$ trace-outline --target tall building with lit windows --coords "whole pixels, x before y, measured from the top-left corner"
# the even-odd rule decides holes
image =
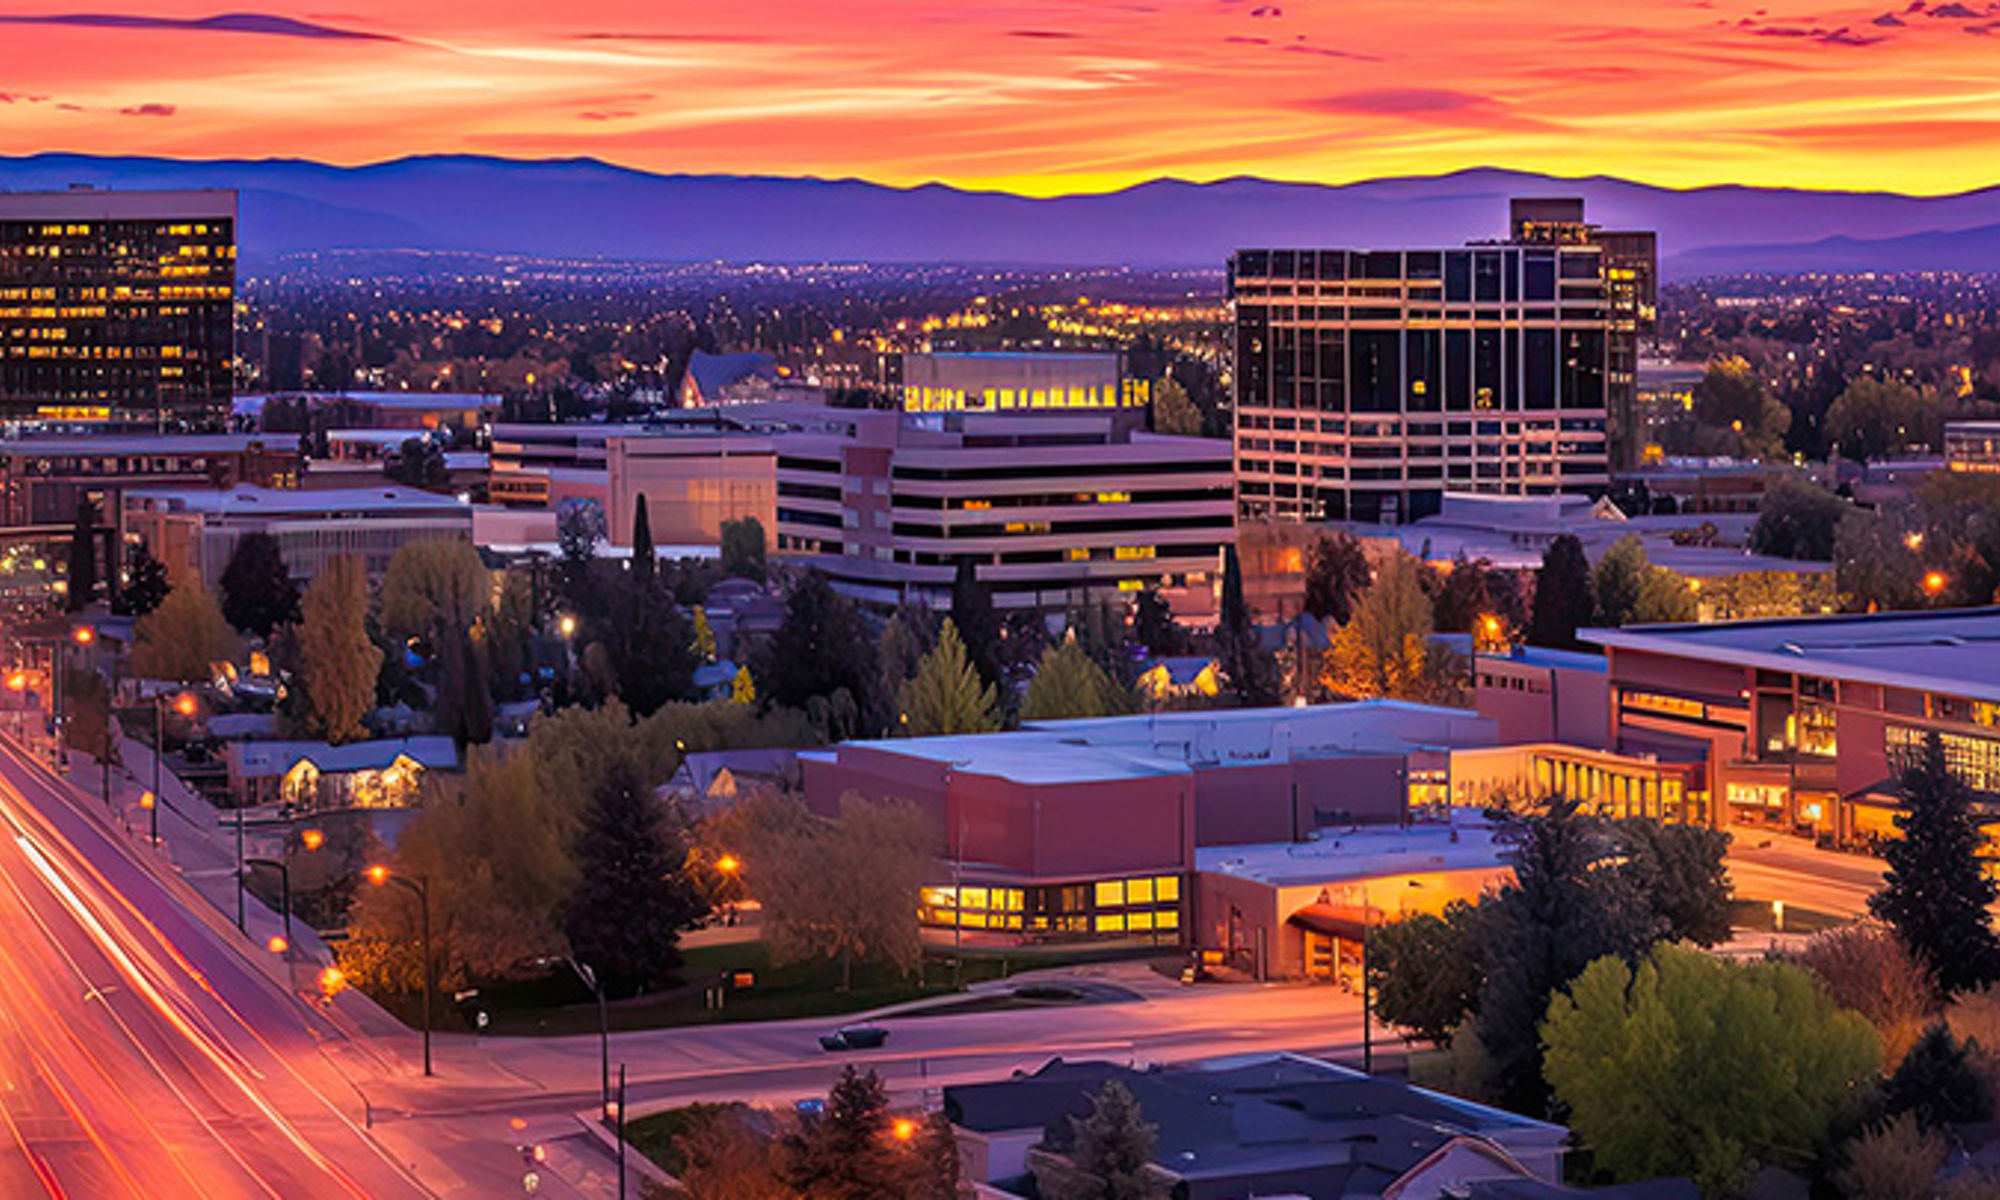
[[[988,412],[1146,408],[1150,402],[1150,382],[1128,377],[1121,355],[1115,352],[1034,352],[899,353],[888,356],[884,363],[885,382],[906,412]]]
[[[1435,514],[1446,491],[1520,495],[1604,491],[1613,459],[1613,417],[1634,388],[1638,332],[1652,318],[1653,244],[1651,234],[1606,234],[1584,223],[1580,200],[1516,201],[1507,240],[1450,248],[1373,250],[1245,249],[1231,258],[1229,287],[1235,326],[1236,469],[1239,507],[1244,517],[1400,523]]]
[[[78,189],[57,193],[0,193],[0,419],[170,427],[211,425],[227,417],[231,392],[237,195],[225,190],[151,192]]]

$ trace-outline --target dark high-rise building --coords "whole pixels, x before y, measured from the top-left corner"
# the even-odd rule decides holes
[[[1230,289],[1235,322],[1236,469],[1240,510],[1244,516],[1398,522],[1433,514],[1446,491],[1524,495],[1605,490],[1612,458],[1608,430],[1619,388],[1630,394],[1642,297],[1645,317],[1651,316],[1651,235],[1624,235],[1615,249],[1583,221],[1580,200],[1516,202],[1509,240],[1454,248],[1386,250],[1244,250],[1231,258]]]
[[[0,419],[169,426],[218,424],[228,414],[232,381],[236,200],[234,191],[122,192],[79,188],[59,193],[0,193]]]

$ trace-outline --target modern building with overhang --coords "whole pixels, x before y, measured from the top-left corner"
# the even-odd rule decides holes
[[[1710,822],[1776,830],[1839,845],[1863,845],[1896,836],[1892,820],[1902,804],[1897,778],[1933,732],[1941,738],[1949,767],[1975,792],[1988,825],[2000,825],[2000,607],[1582,631],[1579,636],[1607,651],[1615,747],[1622,753],[1693,764],[1700,790],[1690,787],[1689,806]]]

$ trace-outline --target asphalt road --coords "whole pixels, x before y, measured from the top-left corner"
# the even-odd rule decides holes
[[[0,750],[0,1197],[159,1200],[170,1197],[389,1200],[428,1194],[360,1128],[361,1100],[319,1050],[331,1028],[315,1028],[311,1009],[259,971],[212,921],[215,914],[139,857],[147,852],[83,808],[69,790],[5,748]]]

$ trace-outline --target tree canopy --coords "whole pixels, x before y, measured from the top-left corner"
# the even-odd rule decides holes
[[[1658,622],[1689,622],[1697,619],[1697,599],[1682,576],[1652,564],[1639,536],[1629,534],[1615,541],[1605,552],[1592,573],[1600,624],[1611,627]]]
[[[1372,572],[1360,540],[1345,530],[1318,537],[1308,551],[1305,566],[1304,610],[1320,620],[1344,625],[1352,617],[1354,606],[1371,582]]]
[[[1879,1063],[1880,1045],[1866,1020],[1837,1008],[1805,970],[1776,962],[1731,963],[1691,949],[1663,944],[1635,966],[1616,956],[1597,959],[1548,1008],[1546,1072],[1557,1098],[1568,1108],[1572,1128],[1594,1150],[1596,1164],[1622,1181],[1690,1173],[1707,1198],[1733,1196],[1759,1163],[1804,1164],[1846,1115]]]
[[[1867,463],[1915,448],[1936,448],[1941,431],[1941,407],[1934,392],[1923,391],[1897,380],[1884,381],[1865,375],[1852,379],[1827,410],[1824,432],[1841,454]]]
[[[1388,560],[1355,606],[1350,620],[1333,634],[1321,667],[1321,683],[1330,691],[1353,698],[1387,698],[1429,703],[1454,702],[1463,692],[1463,661],[1432,641],[1432,606],[1422,587],[1419,562],[1400,553]]]
[[[1848,503],[1815,483],[1787,475],[1770,483],[1760,504],[1759,517],[1751,532],[1750,545],[1755,552],[1783,558],[1823,561],[1834,558],[1835,530],[1851,507]]]
[[[1103,716],[1132,711],[1131,697],[1083,648],[1077,639],[1070,638],[1043,651],[1022,703],[1020,714],[1023,720],[1045,720]]]
[[[276,626],[300,620],[300,593],[274,536],[254,531],[240,538],[220,579],[222,609],[229,622],[241,632],[267,638]]]
[[[454,538],[408,542],[395,551],[381,580],[379,618],[385,635],[397,641],[417,636],[441,643],[465,635],[492,605],[492,576],[483,563],[476,548],[468,541]]]
[[[1893,818],[1899,835],[1881,848],[1886,867],[1883,887],[1869,899],[1870,912],[1890,925],[1912,953],[1949,993],[1968,990],[2000,980],[2000,939],[1996,939],[1989,910],[2000,891],[1978,857],[1985,838],[1972,812],[1970,791],[1950,768],[1938,733],[1932,731],[1899,777],[1904,809]]]
[[[336,745],[363,736],[362,718],[371,710],[382,654],[369,637],[366,626],[368,610],[367,579],[359,560],[344,556],[330,560],[307,589],[301,604],[299,638],[304,696],[302,715],[306,733]]]
[[[766,578],[766,533],[760,521],[754,517],[747,516],[739,519],[723,521],[720,531],[720,561],[726,575],[761,582]]]
[[[138,618],[134,626],[133,671],[141,677],[195,683],[212,679],[216,663],[233,661],[238,650],[238,637],[225,618],[215,597],[195,578],[188,578],[170,591],[159,605]]]
[[[593,792],[575,848],[578,882],[568,902],[563,925],[572,953],[595,971],[607,990],[615,994],[636,994],[664,984],[679,965],[678,934],[698,913],[700,906],[680,869],[686,859],[686,839],[667,822],[649,786],[628,763],[614,766]]]
[[[1572,649],[1578,646],[1576,631],[1592,619],[1595,609],[1594,587],[1591,568],[1580,540],[1572,534],[1563,534],[1554,539],[1545,552],[1537,578],[1528,633],[1530,643],[1561,649]]]

